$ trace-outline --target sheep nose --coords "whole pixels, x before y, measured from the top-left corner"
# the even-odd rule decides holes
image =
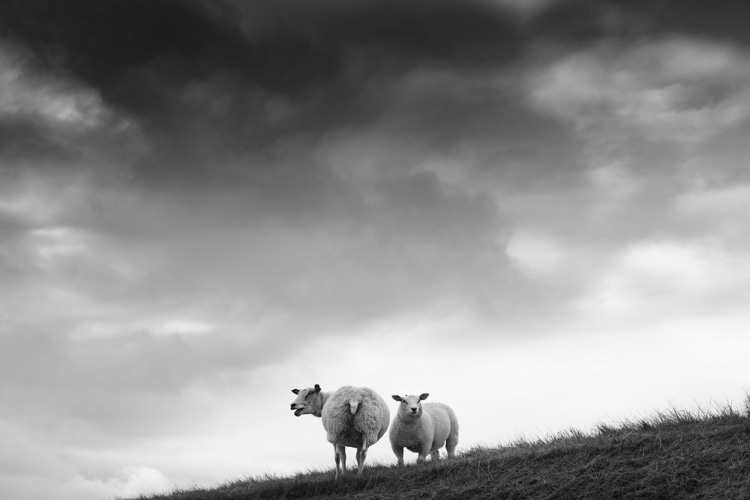
[[[411,408],[411,412],[413,413],[417,413],[417,408]]]
[[[291,405],[291,409],[295,409],[295,405],[296,406],[293,402]]]

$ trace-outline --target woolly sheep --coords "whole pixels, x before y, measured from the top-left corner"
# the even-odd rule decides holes
[[[362,474],[368,448],[379,441],[388,429],[390,418],[390,410],[382,397],[370,388],[360,387],[344,386],[333,392],[323,392],[318,384],[311,388],[291,390],[297,397],[291,406],[295,416],[310,414],[321,418],[329,442],[333,444],[337,480],[344,474],[346,467],[346,458],[345,447],[357,448],[358,475]]]
[[[392,395],[393,399],[400,402],[398,410],[392,421],[389,435],[391,446],[400,466],[404,464],[403,454],[405,448],[418,454],[417,461],[421,463],[425,460],[427,453],[431,454],[433,460],[439,459],[439,449],[445,445],[449,458],[453,458],[458,441],[458,421],[454,411],[448,406],[442,403],[420,403],[430,395],[424,392],[421,396],[410,395],[404,396]]]

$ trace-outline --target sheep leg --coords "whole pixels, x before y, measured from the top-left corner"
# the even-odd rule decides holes
[[[338,448],[336,444],[333,444],[334,450],[334,458],[336,467],[335,474],[335,479],[339,480],[340,472],[340,459],[338,451]]]
[[[346,468],[346,456],[345,447],[342,445],[334,444],[335,456],[336,470],[335,479],[337,480],[344,475]]]
[[[398,466],[403,466],[404,464],[404,460],[403,456],[404,452],[404,448],[399,446],[393,445],[392,446],[392,450],[396,456],[397,458]]]
[[[446,449],[448,454],[448,458],[454,458],[455,456],[455,449],[457,445],[458,440],[458,436],[449,436],[449,437],[446,444]]]
[[[430,453],[431,457],[432,460],[435,461],[439,460],[439,450],[436,450]]]
[[[421,443],[420,450],[418,453],[417,462],[418,463],[423,463],[425,460],[428,453],[430,453],[431,443]]]
[[[358,470],[357,474],[359,477],[362,473],[364,467],[364,463],[367,455],[367,439],[363,434],[362,441],[362,447],[357,449],[357,454]]]
[[[364,466],[364,462],[367,454],[367,450],[365,449],[357,449],[357,455],[358,469],[357,474],[359,477],[362,473]]]

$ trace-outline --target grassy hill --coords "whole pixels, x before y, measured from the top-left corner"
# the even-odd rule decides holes
[[[237,481],[212,489],[185,490],[146,498],[155,500],[320,499],[347,499],[370,500],[401,499],[552,499],[661,498],[750,499],[750,394],[742,412],[729,406],[709,411],[698,410],[691,412],[675,410],[659,413],[652,418],[623,423],[614,428],[601,424],[596,432],[587,434],[572,430],[553,437],[531,441],[522,441],[494,448],[478,448],[465,452],[455,459],[402,467],[368,464],[361,479],[350,474],[338,483],[333,481],[333,471],[301,473],[291,477],[263,477]]]

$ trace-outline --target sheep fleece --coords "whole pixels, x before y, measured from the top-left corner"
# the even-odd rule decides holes
[[[454,412],[450,407],[442,403],[422,403],[423,412],[422,416],[412,424],[406,424],[396,417],[391,430],[391,445],[402,446],[414,452],[419,452],[419,444],[425,442],[429,444],[429,449],[425,450],[426,455],[444,446],[452,431],[458,433],[458,423]]]
[[[366,437],[368,447],[378,441],[387,431],[390,421],[390,411],[386,403],[381,396],[371,389],[364,387],[343,386],[334,392],[328,399],[322,409],[322,422],[327,434],[327,440],[334,444],[341,441],[342,436],[346,442],[357,438],[353,430],[357,431]],[[350,401],[355,401],[359,403],[356,413],[352,415],[350,409]],[[353,444],[347,443],[350,447]]]

